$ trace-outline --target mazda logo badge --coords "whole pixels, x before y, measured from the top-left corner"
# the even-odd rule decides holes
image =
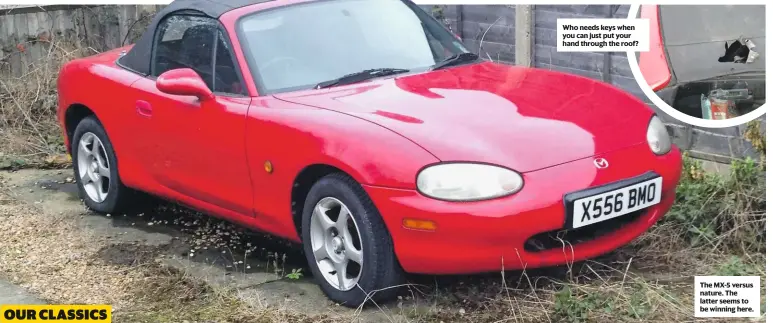
[[[596,168],[601,169],[603,169],[608,168],[609,164],[607,160],[603,158],[598,158],[594,160],[594,164]]]

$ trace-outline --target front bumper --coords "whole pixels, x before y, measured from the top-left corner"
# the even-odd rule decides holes
[[[681,169],[681,155],[676,146],[665,156],[654,156],[645,143],[611,153],[575,161],[523,174],[525,188],[515,195],[494,200],[464,203],[439,201],[424,196],[415,191],[371,186],[364,186],[380,212],[392,236],[396,254],[403,268],[409,273],[442,274],[454,274],[475,273],[561,265],[597,256],[611,251],[629,242],[643,233],[665,214],[673,203]],[[605,221],[598,224],[618,223],[617,227],[575,244],[565,244],[551,247],[538,242],[544,237],[563,229],[565,220],[563,200],[564,194],[639,176],[651,170],[663,178],[663,191],[660,203],[645,209],[634,216],[622,215],[622,221]],[[402,227],[405,218],[434,221],[437,227],[435,231],[420,231]],[[592,162],[596,157],[606,157],[610,166],[599,171]]]

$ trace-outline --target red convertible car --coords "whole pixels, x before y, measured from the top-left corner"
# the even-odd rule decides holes
[[[559,265],[607,253],[642,234],[668,211],[674,199],[682,161],[663,124],[642,101],[610,85],[578,76],[538,69],[501,65],[479,59],[454,34],[408,0],[358,1],[249,0],[225,1],[176,0],[159,13],[139,40],[132,46],[69,62],[62,69],[59,81],[59,117],[73,161],[78,187],[86,206],[98,212],[119,212],[135,205],[138,192],[148,193],[300,243],[315,278],[329,299],[354,307],[368,299],[389,299],[408,273],[463,274]]]

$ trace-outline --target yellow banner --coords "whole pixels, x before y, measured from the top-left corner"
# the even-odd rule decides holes
[[[0,305],[0,323],[21,322],[112,322],[111,314],[112,310],[110,305]]]

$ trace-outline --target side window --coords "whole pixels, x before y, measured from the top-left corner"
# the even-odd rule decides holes
[[[231,49],[228,42],[221,30],[218,34],[217,47],[215,54],[215,69],[214,92],[228,93],[242,95],[246,93],[241,81],[238,70],[235,64],[235,59],[233,58]]]
[[[169,70],[179,68],[190,68],[197,72],[210,88],[214,90],[214,79],[213,66],[215,41],[218,34],[218,24],[216,20],[200,16],[179,14],[167,17],[160,23],[154,40],[153,61],[151,65],[151,74],[156,77]]]

